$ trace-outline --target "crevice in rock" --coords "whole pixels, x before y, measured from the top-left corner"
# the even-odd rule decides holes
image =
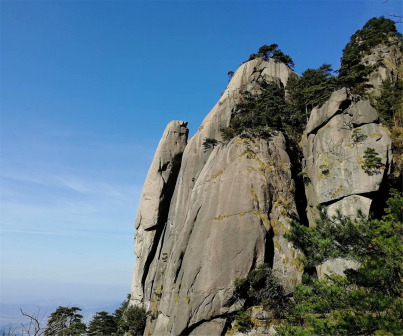
[[[370,213],[373,217],[380,220],[385,213],[384,209],[385,209],[387,205],[387,201],[389,197],[391,186],[389,183],[388,175],[387,173],[389,169],[390,163],[390,159],[388,155],[386,163],[383,177],[378,190],[372,193],[371,197],[372,201],[370,208]]]
[[[274,252],[275,254],[274,246],[274,242],[273,240],[274,236],[274,232],[273,228],[269,228],[271,229],[267,232],[266,230],[265,244],[265,248],[264,263],[269,265],[272,268],[274,264]]]
[[[160,172],[166,171],[168,167],[171,162],[169,161],[165,163],[161,166],[160,167],[158,170]]]
[[[192,332],[198,327],[204,323],[213,321],[216,319],[221,319],[219,318],[228,319],[228,316],[229,318],[231,314],[229,313],[224,313],[226,314],[216,315],[210,319],[204,319],[199,321],[184,329],[180,334],[182,336],[189,336],[191,332]],[[225,330],[225,326],[223,329]]]
[[[162,232],[160,248],[158,254],[158,259],[160,259],[161,258],[162,248],[163,243],[166,231],[166,229],[167,225],[164,225],[163,232]]]
[[[182,263],[183,258],[184,256],[184,252],[182,251],[179,258],[178,263],[177,269],[175,275],[173,283],[176,283],[178,278]]]
[[[252,263],[249,271],[254,270],[256,268],[257,258],[257,254],[256,247],[255,247]]]
[[[144,293],[145,283],[146,279],[151,265],[153,261],[157,251],[159,243],[159,241],[162,235],[163,230],[164,232],[165,225],[161,226],[157,226],[157,227],[152,247],[149,254],[148,255],[144,265],[144,270],[142,276],[141,283]]]
[[[299,219],[298,218],[299,223],[309,227],[309,222],[306,211],[308,203],[305,191],[305,186],[303,178],[297,175],[303,170],[304,156],[298,145],[291,140],[287,138],[287,143],[286,150],[291,162],[291,167],[290,165],[291,173],[291,177],[295,184],[295,189],[294,198],[297,212]]]
[[[220,336],[224,336],[226,335],[228,331],[232,329],[232,324],[231,319],[227,318],[225,321],[224,327],[220,335]]]
[[[318,131],[324,126],[332,119],[337,115],[342,114],[349,108],[352,103],[352,101],[348,99],[346,100],[340,104],[339,109],[329,118],[328,118],[324,121],[318,126],[308,133],[307,132],[307,136],[311,135],[312,134],[317,134]]]

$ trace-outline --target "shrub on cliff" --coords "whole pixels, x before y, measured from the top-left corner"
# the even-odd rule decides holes
[[[258,58],[268,59],[271,58],[279,62],[286,64],[289,68],[293,68],[295,66],[293,61],[291,57],[290,56],[285,54],[279,49],[277,44],[272,44],[270,45],[264,45],[260,47],[257,54],[254,53],[250,55],[248,61]]]
[[[227,141],[236,136],[254,129],[263,127],[270,128],[274,130],[284,130],[284,122],[286,115],[285,90],[274,82],[262,83],[262,93],[255,95],[253,95],[248,92],[243,92],[242,99],[236,106],[232,118],[228,127],[222,130],[222,135],[224,140]]]
[[[320,219],[317,222],[317,226],[308,228],[295,222],[286,237],[305,253],[305,257],[301,260],[306,267],[314,267],[328,260],[341,257],[355,260],[362,265],[356,270],[348,269],[344,272],[346,276],[332,275],[322,281],[304,276],[304,283],[296,286],[294,294],[295,307],[287,313],[285,322],[277,330],[279,335],[403,335],[403,279],[403,195],[393,189],[383,220],[369,219],[360,216],[356,219],[344,217],[339,214],[330,219],[322,208]]]
[[[210,149],[214,149],[214,147],[218,145],[218,141],[216,139],[212,138],[205,138],[202,145],[203,145],[204,151],[205,152]]]
[[[364,160],[361,166],[364,171],[370,176],[381,173],[381,169],[384,168],[384,164],[382,162],[382,158],[376,155],[378,155],[374,148],[367,148],[364,152],[363,160],[364,158]]]
[[[239,278],[234,281],[234,285],[235,287],[233,296],[235,300],[240,300],[244,302],[244,307],[247,308],[258,305],[262,305],[267,308],[273,311],[275,318],[282,318],[287,310],[289,309],[290,303],[289,299],[286,295],[284,290],[278,279],[274,276],[271,268],[266,264],[262,264],[255,269],[249,272],[246,278]]]

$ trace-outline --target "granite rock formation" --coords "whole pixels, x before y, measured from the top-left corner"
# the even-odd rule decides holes
[[[333,93],[327,102],[320,108],[315,108],[312,112],[303,136],[302,145],[304,156],[304,170],[305,188],[308,206],[307,213],[310,226],[315,225],[317,214],[316,206],[320,204],[328,207],[328,214],[333,217],[338,209],[345,216],[356,216],[359,209],[364,215],[368,217],[373,199],[387,178],[390,171],[392,160],[392,142],[387,129],[379,123],[379,117],[377,111],[366,101],[353,102],[346,89],[342,89]],[[325,274],[335,273],[342,274],[347,267],[352,268],[358,266],[350,261],[340,259],[329,261],[318,267],[318,278],[323,278]],[[365,149],[373,148],[381,159],[382,165],[379,170],[369,173],[363,169]]]
[[[294,181],[285,136],[280,132],[274,132],[268,140],[238,136],[228,142],[222,142],[221,129],[229,125],[235,108],[244,91],[259,95],[264,82],[275,82],[284,88],[289,78],[298,75],[285,65],[273,60],[254,59],[245,63],[236,71],[221,98],[204,120],[195,135],[188,140],[187,122],[175,121],[168,124],[159,145],[145,182],[136,220],[135,252],[137,256],[131,291],[131,305],[144,305],[150,313],[144,335],[222,335],[231,328],[228,317],[241,306],[232,300],[235,279],[244,277],[259,264],[268,263],[289,294],[301,280],[303,269],[297,258],[301,254],[283,236],[290,226],[290,219],[298,219]],[[307,207],[307,225],[315,225],[318,204],[326,206],[330,217],[339,211],[344,215],[355,216],[360,209],[366,217],[378,199],[389,175],[393,161],[392,142],[387,129],[380,122],[378,112],[366,101],[357,99],[345,88],[334,92],[322,106],[313,109],[302,137],[303,169]],[[343,274],[344,269],[359,266],[346,259],[328,260],[316,269],[320,279],[331,273]],[[381,159],[382,167],[369,173],[363,168],[365,151],[371,147]],[[262,326],[251,331],[247,335],[274,334],[273,325]],[[266,312],[253,307],[252,318],[257,321],[264,321]],[[382,80],[395,76],[391,65],[383,76],[381,67],[376,71]],[[208,138],[216,139],[218,144],[205,149],[203,143]],[[379,78],[371,74],[375,91],[379,89]],[[378,62],[369,56],[363,62]],[[384,52],[383,59],[396,56]]]
[[[133,278],[131,304],[144,304],[153,314],[148,321],[145,334],[160,335],[219,335],[224,328],[227,315],[238,308],[232,304],[233,283],[236,278],[245,276],[257,265],[265,262],[271,264],[287,290],[292,291],[294,285],[301,280],[302,267],[297,260],[298,253],[282,235],[289,227],[290,218],[297,216],[293,192],[294,188],[284,136],[279,132],[268,141],[264,140],[249,141],[238,137],[226,144],[222,143],[209,150],[203,150],[203,141],[207,138],[221,139],[221,128],[229,125],[233,108],[239,100],[241,92],[246,90],[254,94],[259,93],[263,81],[272,81],[285,86],[289,76],[298,76],[285,65],[271,60],[256,59],[243,64],[236,72],[220,100],[204,120],[197,133],[186,143],[186,133],[183,122],[174,122],[168,126],[160,143],[145,184],[136,222],[136,253],[138,257]],[[167,178],[161,176],[161,169],[168,161],[173,164],[165,172],[169,177],[171,187],[176,179],[176,186],[165,189]],[[175,150],[167,151],[170,142],[175,143]],[[173,156],[179,158],[183,151],[182,161],[172,160]],[[166,200],[163,207],[158,199]],[[170,211],[166,217],[167,205]],[[180,165],[179,175],[175,176]]]

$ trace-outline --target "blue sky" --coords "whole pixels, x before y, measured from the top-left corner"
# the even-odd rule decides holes
[[[228,71],[234,70],[263,44],[277,43],[282,50],[293,58],[297,73],[329,62],[337,70],[342,50],[352,34],[372,17],[402,12],[401,1],[329,1],[315,1],[98,1],[1,1],[1,301],[11,303],[61,303],[74,301],[89,305],[98,302],[121,301],[129,290],[135,258],[133,251],[134,220],[144,179],[161,135],[167,123],[175,119],[188,121],[191,133],[195,132],[205,116],[214,105],[226,87]]]

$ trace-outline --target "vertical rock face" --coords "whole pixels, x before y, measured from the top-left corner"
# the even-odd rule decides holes
[[[145,335],[221,335],[228,327],[228,315],[240,308],[232,299],[235,279],[244,277],[259,264],[268,263],[289,293],[301,279],[303,269],[298,260],[299,253],[283,236],[290,226],[290,220],[298,217],[295,201],[295,186],[291,174],[291,164],[287,151],[285,138],[281,132],[276,133],[268,140],[237,137],[226,143],[222,142],[221,129],[228,126],[244,90],[259,95],[263,82],[272,81],[284,87],[291,76],[298,76],[285,65],[271,60],[256,59],[245,63],[238,69],[218,102],[204,120],[197,133],[188,141],[187,122],[173,121],[167,127],[160,142],[145,182],[136,220],[135,251],[137,257],[131,291],[131,305],[144,305],[153,314],[148,318]],[[315,225],[318,204],[326,206],[329,216],[335,215],[338,211],[347,216],[355,216],[360,209],[366,217],[378,198],[388,176],[392,162],[391,141],[387,129],[380,124],[378,112],[365,101],[354,102],[345,88],[333,93],[326,103],[312,111],[301,142],[304,156],[303,168],[309,225]],[[320,279],[331,273],[342,274],[347,267],[354,268],[357,264],[345,259],[328,260],[317,268]],[[384,77],[380,66],[376,73],[383,79],[393,78],[399,50],[392,48],[382,54],[383,60],[391,60]],[[364,169],[366,149],[372,149],[380,158],[382,166],[370,171]],[[202,146],[206,138],[216,139],[219,143],[208,150]],[[372,54],[362,61],[366,64],[379,63]],[[375,75],[371,75],[375,90],[380,89]]]
[[[188,135],[187,122],[179,121],[172,121],[167,126],[164,132],[157,149],[152,163],[146,178],[141,197],[135,225],[136,230],[135,239],[135,252],[137,257],[132,285],[131,296],[134,303],[140,303],[143,298],[143,277],[155,255],[156,251],[156,245],[162,233],[168,214],[170,201],[172,197],[174,188],[179,171],[183,152],[186,146]]]
[[[154,315],[148,319],[145,335],[220,335],[224,329],[227,315],[236,309],[231,300],[234,280],[239,277],[244,277],[257,265],[265,262],[270,264],[289,292],[301,278],[302,268],[296,259],[298,254],[282,236],[289,227],[290,218],[297,216],[293,193],[294,183],[291,177],[290,164],[283,135],[279,132],[268,141],[235,138],[227,144],[220,144],[206,151],[202,150],[205,137],[221,140],[221,128],[228,126],[234,108],[240,97],[240,93],[246,90],[252,93],[259,93],[262,81],[273,81],[285,86],[289,76],[298,76],[285,65],[274,61],[253,60],[244,64],[237,70],[222,97],[205,119],[196,134],[192,137],[184,150],[179,173],[174,188],[164,188],[162,183],[158,181],[161,168],[158,150],[145,184],[136,222],[136,264],[132,288],[132,304],[144,304]],[[173,193],[169,206],[169,213],[166,218],[167,202],[161,208],[161,201],[150,200],[153,194],[166,201],[169,197]],[[187,140],[182,143],[180,134],[176,151],[169,154],[179,157]],[[175,180],[175,168],[169,174]],[[166,149],[165,142],[161,140],[160,146]]]
[[[328,215],[336,215],[336,210],[340,210],[343,215],[355,216],[360,209],[364,215],[368,215],[373,200],[386,178],[390,170],[392,157],[391,147],[392,143],[387,129],[380,124],[377,111],[365,101],[352,103],[345,89],[333,93],[329,100],[320,108],[315,108],[312,112],[303,139],[305,187],[308,205],[307,211],[310,225],[315,225],[316,207],[319,203],[328,207]],[[348,267],[356,267],[351,262],[341,259],[328,261],[317,269],[320,278],[332,272],[340,274]],[[373,148],[381,159],[383,166],[372,172],[368,172],[363,169],[365,151],[369,148]]]

